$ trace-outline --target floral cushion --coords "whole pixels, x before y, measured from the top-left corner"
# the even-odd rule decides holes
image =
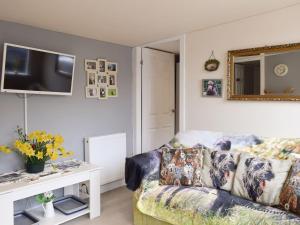
[[[249,199],[253,201],[268,205],[278,205],[280,192],[287,177],[292,164],[292,160],[287,160],[265,159],[251,155],[247,153],[241,153],[234,181],[233,190],[233,194],[242,197]]]
[[[194,185],[202,185],[202,181],[199,175],[199,170],[201,170],[203,158],[202,151],[205,147],[199,145],[198,147],[194,148],[182,149],[184,148],[178,149],[173,149],[165,147],[162,148],[162,154],[160,176],[160,184],[165,185],[179,185],[179,186],[183,185],[187,186]]]
[[[300,157],[300,138],[267,138],[265,139],[264,139],[262,144],[252,146],[239,149],[239,151],[243,152],[247,152],[263,158],[287,159],[288,159]]]
[[[201,171],[201,177],[203,178],[203,182],[204,186],[209,187],[230,191],[233,183],[234,176],[237,166],[239,155],[239,153],[230,151],[214,150],[204,150],[203,168]]]
[[[281,192],[280,197],[280,205],[286,209],[286,210],[291,211],[299,215],[300,215],[300,159],[297,159],[294,163],[292,167],[290,175]]]

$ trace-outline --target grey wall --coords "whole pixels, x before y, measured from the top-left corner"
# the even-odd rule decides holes
[[[298,51],[296,52],[290,52],[290,53],[274,55],[270,56],[266,56],[265,61],[266,85],[266,89],[276,93],[283,93],[284,89],[292,87],[296,89],[294,95],[300,95],[300,52]],[[283,77],[279,77],[275,75],[274,70],[275,66],[279,64],[285,64],[288,66],[289,70],[287,75]]]
[[[85,137],[109,134],[119,132],[127,132],[127,155],[131,155],[132,151],[132,100],[131,95],[132,85],[131,58],[131,48],[129,47],[112,44],[65,34],[45,30],[8,22],[0,21],[0,50],[1,54],[0,59],[2,63],[3,42],[6,42],[38,48],[66,53],[76,55],[76,63],[73,93],[71,97],[32,95],[28,100],[28,118],[29,130],[42,129],[54,133],[58,133],[64,136],[66,149],[75,151],[75,157],[83,160],[84,152],[83,138]],[[85,97],[86,75],[84,69],[84,59],[95,59],[98,58],[105,58],[111,61],[118,63],[118,77],[119,97],[106,100],[86,99]],[[23,126],[23,99],[13,94],[6,94],[0,93],[0,144],[10,144],[12,140],[16,137],[14,131],[17,125]],[[20,168],[22,163],[16,155],[4,155],[0,152],[0,173]],[[105,150],[103,150],[103,157],[105,157]]]

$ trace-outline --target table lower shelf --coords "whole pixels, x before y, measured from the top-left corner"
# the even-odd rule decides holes
[[[43,216],[44,214],[43,208],[41,207],[37,207],[27,210],[26,211],[40,220],[38,224],[41,225],[59,225],[66,222],[74,219],[87,214],[90,212],[89,208],[85,209],[70,215],[66,215],[57,210],[55,210],[55,216],[52,218],[46,218]]]

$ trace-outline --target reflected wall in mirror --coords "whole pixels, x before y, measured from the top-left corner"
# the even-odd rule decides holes
[[[281,101],[285,100],[298,101],[300,100],[300,43],[292,44],[257,48],[228,51],[228,99],[231,100],[272,100]]]

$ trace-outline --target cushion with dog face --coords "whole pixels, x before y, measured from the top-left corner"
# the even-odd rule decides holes
[[[286,179],[292,164],[292,161],[288,160],[266,159],[254,156],[247,153],[242,153],[240,156],[240,160],[237,169],[234,181],[233,189],[232,194],[249,199],[253,201],[268,205],[278,205],[280,192]]]
[[[201,171],[201,178],[202,176],[204,186],[209,187],[230,191],[231,190],[235,172],[236,170],[239,156],[238,152],[227,151],[221,150],[214,150],[208,149],[204,151],[203,168]]]
[[[202,181],[199,175],[199,171],[201,168],[203,159],[202,150],[206,147],[198,145],[198,146],[194,148],[182,149],[172,149],[165,147],[162,150],[162,154],[160,176],[160,184],[165,185],[191,186],[193,185],[198,186],[202,186]]]
[[[285,210],[293,212],[299,215],[300,215],[300,159],[297,159],[293,164],[290,174],[281,192],[280,197],[280,204]]]

